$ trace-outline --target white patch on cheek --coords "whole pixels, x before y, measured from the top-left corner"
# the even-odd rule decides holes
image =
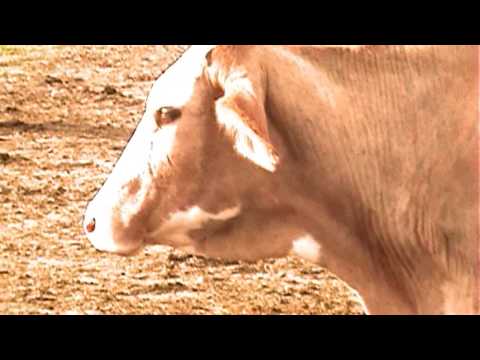
[[[294,241],[292,245],[291,253],[300,257],[304,259],[315,263],[321,260],[321,247],[319,243],[315,239],[309,235],[304,236],[299,238]]]
[[[152,165],[155,167],[159,166],[163,163],[167,162],[167,158],[172,154],[176,139],[176,135],[178,124],[172,124],[162,127],[154,136],[154,145],[151,150],[150,159],[153,163]]]
[[[190,245],[191,241],[188,235],[188,232],[199,229],[206,223],[211,220],[222,221],[226,221],[236,217],[240,214],[241,210],[239,206],[221,211],[220,213],[214,214],[207,212],[196,206],[186,211],[173,213],[167,221],[160,226],[160,228],[147,235],[151,242],[168,245],[176,247],[182,247]]]

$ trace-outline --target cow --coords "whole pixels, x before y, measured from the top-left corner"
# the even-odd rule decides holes
[[[253,261],[295,254],[330,270],[359,292],[369,314],[470,314],[479,312],[479,248],[478,183],[479,58],[477,46],[250,46],[220,45],[216,46],[193,46],[156,81],[148,97],[143,117],[110,175],[85,211],[84,230],[92,245],[100,251],[132,256],[148,245],[163,244],[204,256],[232,260]]]

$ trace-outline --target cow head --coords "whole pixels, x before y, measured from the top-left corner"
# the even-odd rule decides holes
[[[243,67],[216,61],[212,47],[198,46],[190,49],[156,81],[147,101],[144,116],[108,179],[88,206],[85,216],[84,229],[90,241],[98,250],[125,255],[134,254],[148,244],[163,244],[221,257],[248,258],[284,254],[283,246],[269,246],[267,250],[258,251],[259,244],[248,230],[252,224],[256,216],[246,216],[246,212],[253,214],[255,199],[263,191],[267,194],[278,164],[278,159],[268,131],[264,87],[260,86],[261,78]]]

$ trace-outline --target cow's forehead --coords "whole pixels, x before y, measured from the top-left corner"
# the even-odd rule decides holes
[[[206,61],[206,57],[209,51],[213,49],[216,45],[197,45],[191,47],[156,81],[152,88],[147,101],[147,111],[154,111],[163,106],[170,106],[181,107],[192,98],[195,82],[202,74]]]

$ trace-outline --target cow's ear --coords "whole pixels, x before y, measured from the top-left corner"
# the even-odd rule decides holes
[[[240,154],[262,168],[270,172],[274,172],[279,161],[278,156],[270,139],[268,128],[267,117],[264,104],[265,100],[264,88],[258,83],[254,83],[249,79],[245,77],[235,77],[237,78],[227,80],[223,90],[225,94],[216,101],[216,113],[218,121],[233,137],[235,150]]]

